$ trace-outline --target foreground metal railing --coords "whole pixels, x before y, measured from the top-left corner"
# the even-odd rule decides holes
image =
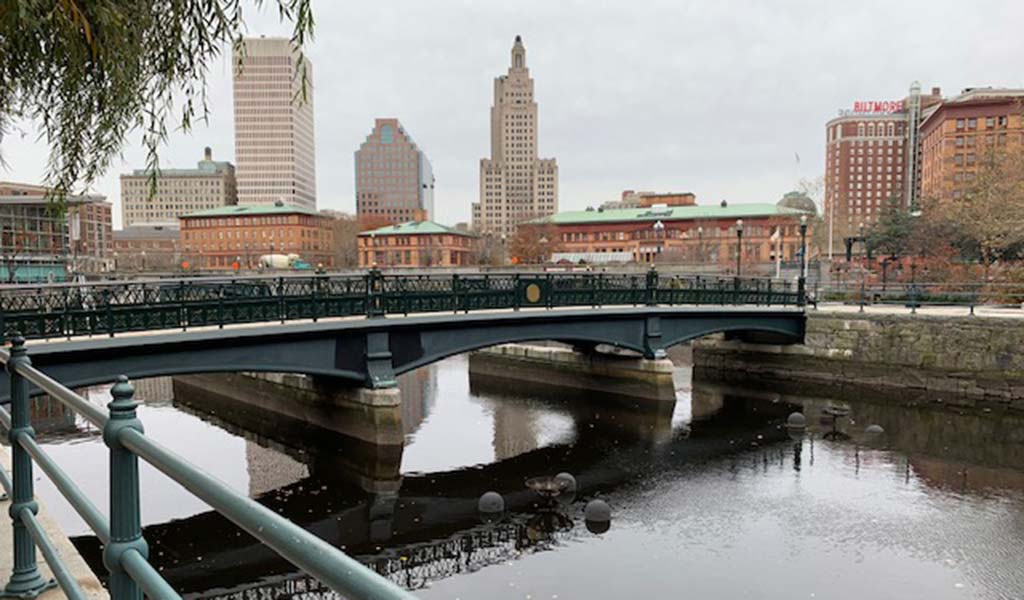
[[[626,305],[744,305],[803,306],[805,302],[804,278],[795,281],[698,275],[661,276],[653,269],[640,274],[588,273],[494,273],[426,275],[390,275],[374,269],[363,274],[161,280],[86,284],[61,284],[0,287],[0,332],[20,331],[27,339],[69,337],[167,329],[183,329],[247,323],[362,316],[370,317],[427,312],[468,312],[481,310]]]
[[[68,598],[75,600],[87,598],[37,520],[38,507],[33,492],[33,462],[37,463],[104,545],[103,561],[109,573],[109,591],[113,600],[141,600],[144,594],[149,598],[172,599],[181,598],[148,561],[148,548],[141,529],[138,458],[143,459],[280,555],[348,599],[409,599],[413,596],[328,543],[231,488],[145,435],[137,414],[133,388],[123,375],[111,389],[112,399],[106,412],[33,367],[23,337],[19,335],[12,337],[9,351],[0,348],[0,363],[6,365],[10,383],[11,413],[0,409],[0,424],[8,430],[12,452],[13,482],[1,468],[0,481],[11,499],[14,570],[1,596],[31,598],[58,584]],[[103,439],[110,450],[110,502],[108,519],[36,442],[30,418],[30,382],[103,431]],[[57,581],[44,579],[36,565],[37,545]]]

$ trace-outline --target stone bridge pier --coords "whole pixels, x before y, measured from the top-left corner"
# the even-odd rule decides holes
[[[675,403],[674,364],[661,352],[651,358],[635,352],[625,351],[602,345],[575,346],[545,345],[521,343],[500,345],[475,352],[470,355],[469,368],[471,377],[483,377],[530,384],[542,382],[544,386],[593,392],[603,401],[643,411],[670,412]]]

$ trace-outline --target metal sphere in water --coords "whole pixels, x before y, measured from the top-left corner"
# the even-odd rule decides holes
[[[504,512],[505,508],[505,502],[502,496],[498,493],[494,491],[488,491],[481,496],[478,501],[478,510],[482,513],[491,514]]]
[[[586,504],[584,514],[586,520],[599,522],[610,521],[611,517],[611,509],[606,501],[599,499],[594,499]]]
[[[574,493],[577,489],[577,482],[574,476],[567,472],[561,472],[554,476],[555,481],[561,484],[563,493]]]
[[[870,424],[865,429],[865,433],[871,435],[879,435],[885,433],[884,428],[877,424]]]
[[[786,424],[787,427],[793,429],[801,429],[806,428],[806,419],[805,415],[799,412],[793,412],[788,416]]]

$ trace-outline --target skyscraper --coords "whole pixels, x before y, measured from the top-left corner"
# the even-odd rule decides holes
[[[516,36],[511,53],[511,64],[506,75],[496,78],[494,82],[494,103],[491,109],[491,158],[481,160],[479,202],[472,205],[473,225],[477,231],[508,235],[513,234],[517,223],[554,214],[558,207],[558,167],[555,159],[539,159],[537,150],[538,132],[537,121],[538,107],[534,99],[534,84],[526,64],[526,53],[520,36]]]
[[[396,118],[377,118],[374,129],[355,153],[355,170],[357,217],[374,216],[394,224],[415,220],[429,220],[434,218],[433,196],[434,188],[434,178],[430,162]]]
[[[236,173],[239,205],[272,204],[278,201],[308,209],[316,209],[312,64],[307,59],[299,60],[300,54],[288,38],[260,38],[246,38],[234,55],[234,90]],[[303,82],[307,86],[303,96],[302,90]]]

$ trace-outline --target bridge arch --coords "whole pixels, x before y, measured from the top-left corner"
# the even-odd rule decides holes
[[[441,315],[231,328],[221,330],[165,333],[94,340],[32,344],[28,352],[36,366],[66,386],[85,386],[108,382],[121,373],[133,378],[200,373],[252,371],[298,373],[341,380],[369,387],[391,387],[395,376],[458,354],[505,343],[551,340],[589,344],[608,344],[636,351],[652,358],[674,345],[715,333],[769,335],[774,343],[795,343],[803,340],[805,317],[802,311],[790,309],[765,309],[642,307],[622,309],[562,310],[537,310],[483,314]]]

